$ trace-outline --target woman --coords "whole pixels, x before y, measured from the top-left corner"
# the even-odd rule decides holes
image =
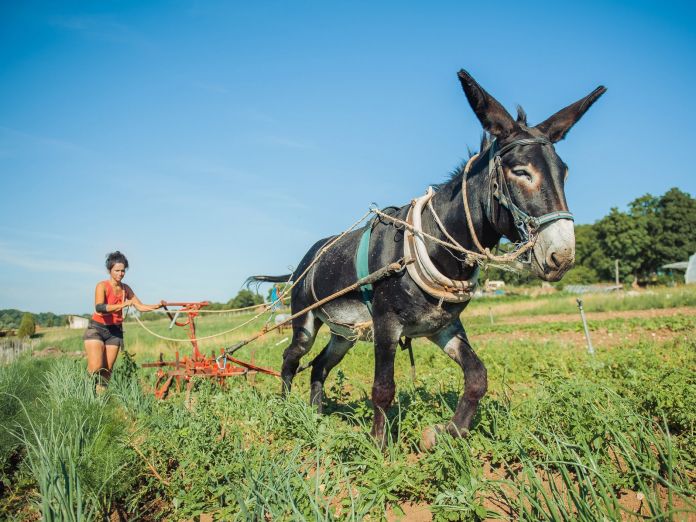
[[[92,374],[97,374],[101,379],[103,385],[108,384],[112,370],[120,349],[123,345],[123,309],[132,305],[139,311],[143,312],[155,310],[161,307],[162,303],[155,305],[145,305],[139,300],[130,287],[122,282],[128,267],[128,260],[120,251],[109,253],[106,260],[106,267],[110,275],[110,279],[98,283],[95,292],[95,312],[83,337],[87,356],[87,369]]]

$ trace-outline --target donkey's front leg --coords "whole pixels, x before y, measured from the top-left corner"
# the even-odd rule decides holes
[[[374,327],[375,335],[375,371],[372,392],[372,398],[374,411],[372,435],[380,447],[384,447],[386,443],[385,424],[385,415],[395,396],[394,365],[395,356],[400,330],[398,334],[395,328],[380,328],[376,323]]]
[[[467,434],[480,400],[485,394],[487,390],[487,374],[485,366],[472,349],[461,323],[458,319],[456,322],[429,339],[442,348],[444,352],[459,364],[463,371],[465,380],[464,393],[460,398],[453,417],[446,425],[437,425],[424,430],[421,442],[422,449],[430,449],[436,442],[437,434],[446,431],[453,436],[463,436]]]

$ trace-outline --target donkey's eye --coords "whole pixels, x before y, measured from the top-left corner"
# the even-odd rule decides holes
[[[512,169],[512,172],[515,176],[522,177],[529,181],[532,181],[532,176],[528,170],[521,168],[514,168],[516,169]]]

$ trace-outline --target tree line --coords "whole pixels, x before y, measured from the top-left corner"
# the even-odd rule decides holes
[[[613,207],[608,214],[592,224],[575,225],[576,249],[576,265],[563,277],[562,284],[586,284],[615,281],[615,261],[618,260],[620,283],[639,283],[664,282],[666,277],[660,267],[669,263],[688,260],[696,251],[696,199],[689,194],[673,187],[662,196],[644,195],[632,201],[625,212]],[[489,269],[483,278],[504,280],[508,283],[523,284],[535,282],[534,276],[526,272],[520,273]]]
[[[68,326],[68,315],[60,315],[49,312],[40,313],[36,314],[15,309],[4,309],[0,311],[0,332],[15,331],[21,328],[23,333],[30,332],[29,336],[33,335],[36,327],[45,327]],[[243,289],[238,292],[236,296],[223,303],[215,302],[211,302],[207,309],[214,310],[241,308],[263,303],[264,301],[263,297],[247,289]],[[140,316],[142,320],[153,320],[162,318],[162,314],[156,313],[145,313]],[[90,317],[91,314],[70,314],[73,315],[79,315],[83,317]]]
[[[0,330],[9,330],[19,328],[23,317],[27,313],[16,309],[4,309],[0,311]],[[55,314],[51,312],[43,312],[45,313],[30,314],[33,318],[36,325],[43,327],[64,326],[68,324],[68,316]]]

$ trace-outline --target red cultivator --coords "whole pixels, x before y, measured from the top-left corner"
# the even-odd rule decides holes
[[[192,389],[192,377],[216,379],[222,386],[228,377],[253,375],[259,372],[279,377],[279,373],[273,370],[257,366],[251,362],[247,362],[225,355],[225,350],[221,348],[221,355],[216,358],[214,352],[208,357],[204,356],[199,349],[196,334],[195,320],[201,309],[209,304],[208,302],[168,302],[163,305],[171,321],[170,326],[188,327],[188,335],[193,348],[192,356],[180,358],[178,349],[175,353],[175,361],[164,361],[161,352],[158,362],[142,364],[143,367],[158,367],[155,389],[155,396],[159,399],[165,398],[174,380],[177,391],[181,391],[182,381],[186,382],[187,393]],[[167,306],[182,307],[173,313],[168,310]],[[187,316],[186,320],[180,321],[179,316],[183,314]]]

